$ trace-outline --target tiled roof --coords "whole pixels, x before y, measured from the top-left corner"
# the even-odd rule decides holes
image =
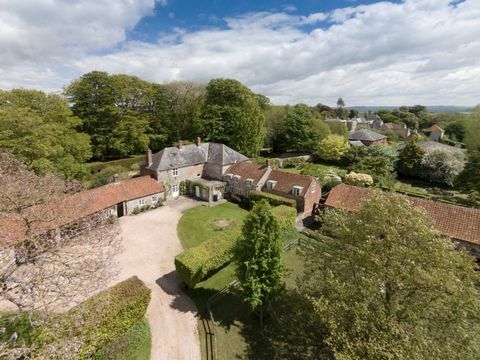
[[[436,124],[433,125],[429,128],[424,131],[433,132],[441,132],[445,131]]]
[[[412,197],[408,197],[412,204],[416,206],[424,209],[438,231],[455,239],[475,244],[480,246],[480,210],[453,205]],[[372,195],[372,190],[365,188],[361,188],[344,184],[340,184],[332,189],[329,194],[325,203],[326,206],[352,211],[358,210],[361,206],[363,201]]]
[[[267,181],[272,180],[277,182],[274,188],[275,191],[280,192],[287,194],[291,194],[293,186],[298,186],[303,187],[302,193],[299,195],[304,196],[306,191],[308,187],[312,182],[315,178],[311,176],[304,175],[292,173],[287,172],[278,170],[272,170],[268,177]]]
[[[367,129],[361,129],[359,130],[354,132],[349,135],[349,139],[351,140],[370,141],[376,141],[386,139],[386,136],[375,132],[371,130]]]
[[[148,176],[143,176],[110,184],[89,190],[76,193],[65,198],[55,204],[49,204],[49,207],[40,206],[30,210],[37,214],[42,214],[40,218],[44,223],[37,225],[43,229],[51,229],[69,224],[74,221],[108,208],[122,202],[139,198],[162,192],[164,191],[162,184]],[[11,216],[0,219],[0,248],[10,245],[23,239],[24,228],[19,220]]]
[[[160,171],[189,166],[206,163],[211,163],[219,165],[228,165],[233,164],[236,162],[248,160],[248,158],[238,152],[223,144],[215,143],[202,143],[198,145],[196,144],[185,145],[180,148],[176,147],[168,147],[153,155],[152,160],[152,165],[148,168],[158,171]]]
[[[390,130],[404,130],[406,129],[406,125],[404,124],[386,123],[384,123],[384,127]]]
[[[247,179],[252,179],[254,184],[257,184],[260,179],[265,175],[269,168],[265,165],[261,165],[255,164],[247,161],[243,161],[232,165],[226,170],[225,174],[229,174],[241,176],[239,178],[243,181]]]

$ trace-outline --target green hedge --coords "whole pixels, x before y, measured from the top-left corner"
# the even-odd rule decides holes
[[[230,262],[233,256],[233,249],[240,234],[239,226],[225,230],[219,231],[219,233],[209,240],[205,241],[199,245],[186,250],[175,257],[175,266],[180,278],[185,284],[191,288],[211,274],[229,262]]]
[[[254,190],[250,191],[249,196],[250,200],[254,202],[262,200],[266,200],[271,206],[278,206],[282,205],[289,206],[295,208],[296,208],[296,201],[293,199],[291,199],[273,194],[268,193]]]
[[[105,346],[123,335],[143,319],[150,300],[151,292],[140,279],[134,276],[88,299],[70,310],[65,314],[59,314],[57,322],[51,329],[45,329],[40,340],[44,344],[48,344],[60,334],[60,339],[65,338],[78,338],[82,340],[82,346],[77,354],[75,359],[91,359],[94,354]]]
[[[289,206],[284,205],[280,205],[273,208],[272,209],[272,213],[277,220],[280,226],[280,230],[283,231],[288,229],[294,226],[296,221],[296,217],[297,213],[295,209]]]
[[[94,355],[92,359],[99,360],[149,360],[151,351],[151,335],[148,320],[144,319],[137,324],[133,326],[130,330],[120,337],[108,344]]]
[[[132,157],[121,159],[105,162],[98,162],[86,164],[88,171],[92,174],[99,172],[104,169],[111,166],[121,166],[127,170],[130,170],[133,165],[138,164],[145,159],[145,155],[138,155]]]

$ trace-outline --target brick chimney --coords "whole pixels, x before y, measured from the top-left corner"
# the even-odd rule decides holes
[[[196,144],[198,146],[200,146],[202,142],[200,137],[197,137]]]
[[[152,153],[151,149],[147,149],[146,152],[146,167],[147,167],[151,166],[153,162],[152,157]]]
[[[182,141],[183,140],[178,140],[178,145],[176,146],[180,149],[182,149],[183,146]]]

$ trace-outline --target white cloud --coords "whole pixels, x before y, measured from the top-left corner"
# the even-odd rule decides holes
[[[0,49],[7,49],[7,57],[0,56],[1,87],[30,86],[57,88],[83,73],[94,69],[134,74],[149,80],[161,82],[176,80],[206,81],[216,77],[231,77],[272,98],[274,103],[321,102],[333,104],[341,94],[349,104],[479,104],[480,82],[480,0],[468,0],[455,4],[448,0],[408,0],[399,4],[384,2],[339,9],[327,14],[319,13],[301,16],[280,12],[252,13],[225,19],[228,29],[213,29],[191,32],[181,29],[160,37],[157,43],[125,41],[125,30],[132,28],[140,18],[151,13],[155,1],[79,1],[78,9],[69,9],[70,15],[61,17],[68,9],[46,9],[51,2],[43,0],[44,21],[29,22],[34,16],[14,2],[0,11]],[[9,21],[4,22],[6,8]],[[112,2],[116,4],[114,11],[110,10]],[[303,31],[307,25],[310,32]]]

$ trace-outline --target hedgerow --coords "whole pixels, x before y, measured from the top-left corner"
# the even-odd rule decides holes
[[[237,226],[227,230],[219,231],[217,235],[199,245],[186,250],[175,257],[175,266],[181,280],[188,286],[192,288],[210,274],[216,271],[226,264],[231,261],[233,254],[233,250],[241,229]]]
[[[256,201],[266,200],[270,205],[275,207],[278,206],[282,205],[289,206],[293,208],[296,208],[296,201],[293,199],[291,199],[277,195],[263,192],[254,190],[253,190],[249,192],[249,197],[252,202],[258,202]]]

